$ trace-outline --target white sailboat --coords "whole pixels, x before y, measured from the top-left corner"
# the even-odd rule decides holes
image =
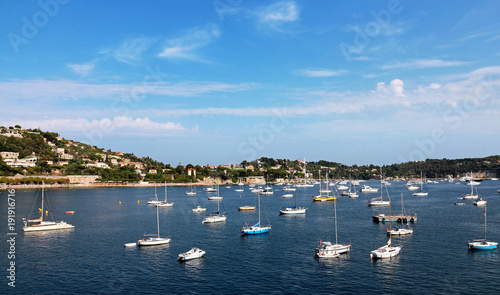
[[[162,202],[158,200],[158,198],[156,190],[156,184],[155,186],[155,198],[153,200],[149,200],[147,203],[147,204],[152,205],[160,204]]]
[[[304,183],[302,184],[299,183],[294,186],[296,187],[312,187],[315,185],[307,183],[307,177],[306,166],[307,164],[305,156],[304,158],[304,166],[303,170],[304,176]]]
[[[484,213],[485,220],[484,223],[484,239],[477,239],[468,242],[468,246],[469,250],[489,250],[496,249],[499,243],[495,242],[487,241],[487,237],[486,232],[487,234],[487,229],[486,225],[487,225],[486,205],[483,207],[485,208]]]
[[[337,201],[335,201],[334,203],[335,235],[335,245],[330,242],[324,242],[320,241],[320,246],[314,250],[317,257],[320,258],[331,258],[340,256],[340,254],[350,252],[351,244],[338,244],[337,222],[336,205]]]
[[[383,196],[382,181],[380,183],[380,190],[381,192],[380,197],[376,198],[373,198],[368,201],[368,206],[383,206],[390,205],[390,200],[386,201],[387,200],[383,200]],[[387,189],[386,187],[387,195],[388,193]],[[381,174],[382,176],[382,173]]]
[[[44,202],[45,204],[44,195],[44,182],[42,181],[41,205],[40,218],[31,220],[27,220],[23,218],[24,225],[23,230],[24,232],[43,231],[54,230],[69,229],[74,228],[74,226],[63,221],[56,222],[54,221],[44,221]]]
[[[279,210],[280,214],[305,214],[307,209],[308,208],[298,207],[297,204],[297,194],[295,191],[295,206],[291,207],[286,207]]]
[[[157,219],[157,232],[156,237],[148,237],[137,241],[137,246],[152,246],[166,244],[170,243],[171,238],[161,238],[160,236],[159,217],[159,211],[158,207],[156,207]],[[124,245],[127,246],[128,244]]]
[[[463,199],[478,199],[477,187],[475,190],[475,193],[474,190],[475,186],[473,185],[471,185],[471,193],[467,194],[464,194],[462,198]]]
[[[206,216],[202,222],[203,223],[210,223],[225,222],[227,218],[227,217],[224,212],[221,215],[220,211],[220,207],[219,202],[220,204],[220,199],[222,199],[223,198],[219,196],[219,190],[217,185],[217,187],[217,211],[215,212],[210,213],[210,215]]]
[[[392,246],[392,235],[393,234],[389,233],[389,239],[387,243],[387,245],[385,245],[377,249],[370,252],[370,257],[373,259],[384,259],[393,257],[397,256],[400,252],[401,251],[401,247],[397,247]],[[390,197],[389,199],[389,204],[390,202]]]
[[[406,227],[404,224],[396,226],[391,227],[393,228],[387,229],[387,234],[390,235],[406,235],[413,234],[413,229],[410,228],[409,223],[406,223]],[[403,216],[405,215],[403,202],[403,195],[401,192],[401,216]]]
[[[261,214],[260,197],[260,193],[258,193],[258,216],[259,218],[258,223],[252,226],[245,226],[241,229],[241,233],[244,235],[254,235],[267,233],[271,230],[271,226],[270,224],[266,226],[261,226]]]
[[[416,196],[428,196],[428,192],[424,191],[423,189],[423,185],[424,181],[422,176],[422,172],[421,170],[420,186],[420,190],[416,192],[415,192],[411,195]]]
[[[191,196],[196,195],[196,191],[195,193],[194,188],[191,180],[190,190],[185,192],[185,195]]]
[[[158,202],[160,203],[153,204],[154,206],[159,207],[171,207],[175,204],[173,203],[168,203],[167,198],[167,185],[165,182],[165,200],[163,201]]]

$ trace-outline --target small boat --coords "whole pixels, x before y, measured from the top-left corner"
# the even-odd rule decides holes
[[[460,205],[458,206],[466,205],[466,203],[459,202],[455,202],[454,205]]]
[[[185,261],[203,257],[203,256],[206,252],[196,247],[193,248],[187,252],[179,254],[178,256],[178,260],[181,261]]]
[[[421,173],[420,186],[420,190],[419,190],[411,195],[416,196],[422,197],[423,196],[428,196],[428,192],[424,191],[423,188],[424,181],[422,177],[422,171]]]
[[[237,192],[243,192],[244,190],[244,184],[240,182],[238,184],[238,188],[233,191]]]
[[[389,239],[387,243],[387,245],[385,245],[377,249],[370,252],[370,255],[371,259],[384,259],[393,257],[398,256],[401,250],[401,247],[397,247],[392,246],[392,234],[390,230],[389,232]],[[390,202],[390,197],[389,199],[389,204]],[[390,204],[389,206],[389,211],[390,209]]]
[[[325,242],[319,241],[319,247],[314,249],[315,256],[319,258],[334,258],[340,256],[340,254],[350,252],[351,244],[338,244],[337,221],[336,206],[337,202],[334,202],[334,209],[335,231],[335,245],[330,242]]]
[[[296,191],[296,188],[294,187],[286,186],[281,189],[284,191]]]
[[[330,191],[329,189],[323,190],[321,188],[321,183],[319,189],[320,195],[314,196],[313,197],[313,202],[319,202],[334,201],[338,197],[334,195],[332,196],[330,196]],[[326,172],[326,178],[328,184],[328,172]],[[322,193],[323,192],[327,195],[323,195]]]
[[[367,185],[363,185],[363,186],[360,191],[363,193],[374,193],[378,192],[378,188],[373,188]]]
[[[463,199],[474,199],[474,200],[479,198],[478,195],[477,188],[476,188],[474,193],[474,190],[475,186],[473,185],[471,185],[471,193],[467,194],[465,194],[463,195]]]
[[[284,194],[280,197],[283,198],[289,198],[293,197],[293,194]]]
[[[156,185],[155,187],[155,198],[153,200],[149,200],[147,203],[147,204],[152,205],[160,204],[162,202],[158,200],[158,198],[156,190]]]
[[[469,250],[489,250],[496,249],[498,245],[498,243],[497,242],[493,242],[487,241],[487,237],[486,235],[487,231],[486,224],[487,226],[486,209],[486,205],[483,207],[485,208],[484,213],[485,220],[484,223],[484,239],[478,239],[471,241],[468,242],[468,246]]]
[[[487,201],[486,201],[481,198],[479,198],[473,202],[473,205],[481,206],[482,205],[486,205]]]
[[[27,220],[23,218],[24,225],[23,230],[24,232],[43,231],[54,230],[69,229],[74,228],[74,226],[63,221],[56,222],[54,221],[44,221],[44,202],[45,204],[44,195],[44,183],[42,180],[41,208],[40,213],[40,218],[32,220]]]
[[[206,208],[202,208],[201,206],[197,206],[196,208],[192,209],[193,212],[198,213],[206,212]]]
[[[383,206],[390,205],[390,202],[388,201],[383,200],[381,195],[381,197],[375,198],[373,198],[368,201],[367,200],[368,206]]]
[[[165,200],[158,203],[153,204],[153,206],[160,207],[171,207],[175,204],[173,203],[168,203],[167,200],[167,185],[165,182]]]
[[[291,207],[286,207],[279,210],[280,214],[305,214],[307,209],[308,208],[298,207],[297,206],[297,194],[295,191],[295,206]]]
[[[66,211],[65,214],[73,214],[76,212],[74,211]]]
[[[159,217],[159,211],[158,207],[156,207],[157,219],[157,232],[156,237],[148,237],[137,241],[137,246],[141,247],[142,246],[150,246],[161,245],[170,243],[171,238],[161,238],[160,236]]]
[[[240,232],[244,235],[255,235],[267,233],[271,230],[271,225],[265,226],[261,226],[261,221],[260,202],[260,193],[258,193],[258,214],[259,218],[258,223],[252,226],[245,226],[244,225]]]
[[[210,223],[225,222],[227,218],[228,217],[224,214],[226,213],[221,213],[220,210],[219,201],[223,198],[219,196],[219,192],[218,187],[217,185],[217,193],[216,197],[217,203],[217,210],[216,212],[212,212],[210,215],[206,216],[202,222],[203,223]]]
[[[239,209],[237,210],[242,211],[253,211],[257,208],[254,206],[241,206],[237,208]]]
[[[196,191],[195,193],[194,188],[191,181],[190,190],[185,192],[185,195],[191,196],[196,195]]]
[[[419,188],[418,186],[410,185],[412,186],[407,186],[406,190],[407,189],[408,190],[413,190],[411,191],[416,190],[420,189]]]
[[[409,228],[409,226],[407,223],[407,227],[403,226],[404,225],[397,226],[393,226],[391,229],[387,228],[386,230],[388,235],[406,235],[413,234],[413,229]]]
[[[218,189],[214,186],[215,187],[208,187],[203,190],[206,192],[216,192],[217,190]]]

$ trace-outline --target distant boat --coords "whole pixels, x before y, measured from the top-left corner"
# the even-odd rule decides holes
[[[203,256],[206,252],[196,247],[193,248],[187,252],[179,254],[178,256],[178,260],[181,261],[185,261],[203,257]]]
[[[280,197],[283,198],[291,198],[295,195],[291,194],[284,194]]]
[[[409,223],[406,223],[406,225],[404,224],[399,226],[394,226],[391,228],[386,230],[388,235],[406,235],[413,234],[413,229],[411,229]],[[401,215],[404,216],[405,214],[403,202],[403,195],[401,192]]]
[[[384,259],[393,257],[398,256],[401,250],[401,247],[397,247],[392,246],[392,235],[389,231],[389,239],[387,243],[387,245],[385,245],[377,249],[370,252],[370,257],[373,259]],[[389,199],[389,203],[390,203],[390,197]],[[390,209],[390,205],[389,204],[389,209]]]
[[[475,186],[473,185],[471,185],[471,193],[467,194],[464,194],[462,198],[465,199],[478,199],[477,187],[475,193],[474,190]]]
[[[241,229],[241,233],[244,235],[254,235],[267,233],[271,230],[271,225],[265,226],[261,226],[261,214],[260,197],[260,193],[258,193],[258,216],[259,218],[258,223],[252,226],[245,226]]]
[[[158,203],[153,204],[153,206],[160,207],[171,207],[175,204],[173,203],[168,203],[167,200],[167,185],[165,182],[165,200]]]
[[[428,196],[428,192],[424,191],[423,188],[423,183],[424,183],[422,175],[422,171],[421,171],[420,188],[420,190],[412,194],[414,196]]]
[[[484,215],[485,219],[484,224],[484,239],[477,239],[468,242],[468,246],[469,250],[487,250],[496,249],[498,244],[497,242],[491,242],[487,241],[487,237],[486,232],[487,234],[487,229],[486,224],[487,226],[486,204],[484,207]]]
[[[201,213],[206,212],[206,208],[202,208],[201,206],[196,206],[198,207],[191,210],[196,213]]]
[[[334,195],[332,196],[330,196],[330,190],[327,190],[323,192],[327,195],[322,194],[321,185],[320,183],[320,190],[319,188],[320,195],[314,196],[313,197],[313,202],[319,202],[334,201],[338,197]],[[326,178],[328,184],[328,172],[326,172]]]
[[[363,185],[363,186],[360,191],[363,193],[374,193],[378,192],[378,188],[373,188],[367,185]]]
[[[296,188],[294,187],[286,186],[281,190],[286,191],[296,191]]]
[[[137,246],[152,246],[166,244],[170,243],[171,238],[161,238],[160,236],[159,217],[159,211],[158,207],[156,207],[157,219],[157,232],[156,237],[150,237],[142,239],[137,242]]]
[[[55,230],[68,229],[74,228],[74,226],[63,221],[56,222],[54,221],[44,221],[44,202],[45,204],[44,195],[44,183],[42,180],[41,206],[40,215],[38,219],[29,220],[23,219],[24,225],[23,230],[24,232],[41,231]],[[68,211],[73,213],[75,211]]]
[[[383,189],[382,187],[383,183],[384,182],[380,181],[380,197],[376,198],[373,198],[368,201],[367,200],[368,206],[383,206],[390,205],[390,201],[387,201],[383,200]],[[386,191],[388,195],[388,192],[387,188],[386,186]],[[381,170],[381,176],[382,174],[382,168]]]
[[[233,191],[237,192],[243,192],[244,190],[243,183],[240,182],[238,185],[238,188]]]
[[[314,187],[314,184],[307,183],[307,177],[306,166],[307,164],[305,156],[304,159],[304,166],[303,170],[304,176],[304,183],[299,183],[294,186],[299,188],[306,187]]]
[[[193,186],[191,181],[190,190],[185,192],[185,195],[192,196],[192,195],[196,195],[196,191],[195,193],[194,188]]]
[[[217,210],[216,212],[212,212],[210,215],[206,216],[202,222],[203,223],[210,223],[225,222],[227,218],[228,217],[224,214],[226,213],[220,213],[220,208],[219,204],[220,200],[221,199],[223,198],[219,196],[219,192],[218,187],[217,185],[217,199],[216,197],[217,203]]]
[[[320,241],[320,246],[314,250],[315,254],[318,258],[332,258],[340,256],[340,254],[350,252],[351,244],[338,244],[337,221],[336,206],[337,200],[334,203],[334,209],[335,231],[335,245],[330,242],[324,242]]]
[[[155,190],[154,199],[148,201],[147,204],[152,205],[159,204],[162,202],[158,200],[158,198],[156,190],[156,184],[155,186]]]
[[[213,187],[210,187],[204,188],[205,193],[206,192],[216,192],[217,190],[217,189],[214,185]]]
[[[482,205],[486,205],[487,201],[486,201],[481,198],[479,198],[473,202],[473,205],[481,206]]]
[[[237,210],[242,211],[253,211],[257,208],[254,206],[241,206],[237,208],[239,209]]]
[[[280,214],[305,214],[307,209],[308,208],[298,207],[297,204],[297,194],[295,191],[295,206],[291,207],[286,207],[279,210]]]

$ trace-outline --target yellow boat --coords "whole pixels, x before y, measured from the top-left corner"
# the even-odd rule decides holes
[[[314,198],[313,196],[313,201],[316,202],[321,202],[332,201],[336,201],[334,200],[338,197],[336,196],[315,196]]]
[[[253,211],[257,208],[254,206],[242,206],[237,208],[239,209],[237,210],[242,211]]]

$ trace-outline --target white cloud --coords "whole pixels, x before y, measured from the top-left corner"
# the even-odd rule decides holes
[[[180,97],[190,97],[204,95],[221,92],[229,92],[246,91],[250,89],[255,89],[258,85],[251,83],[231,84],[201,81],[202,82],[190,81],[178,83],[160,82],[121,84],[92,84],[69,80],[48,80],[40,79],[38,80],[13,80],[5,82],[0,82],[0,97],[7,99],[45,100],[62,99],[94,98],[107,99],[114,99],[118,97],[130,97],[152,95],[158,95]]]
[[[323,68],[309,68],[305,69],[300,69],[293,72],[295,74],[300,76],[311,77],[329,77],[342,75],[347,72],[343,70],[340,70],[336,71],[332,70]]]
[[[214,41],[214,39],[218,38],[221,34],[219,28],[215,25],[211,24],[207,26],[202,28],[197,28],[188,32],[186,36],[174,39],[169,40],[165,43],[167,44],[163,51],[158,54],[158,56],[163,58],[180,59],[186,59],[202,61],[203,60],[199,56],[195,54],[195,50],[208,45]]]
[[[420,60],[415,60],[404,62],[399,62],[392,64],[382,65],[380,69],[385,69],[408,68],[416,68],[420,69],[421,68],[444,67],[460,66],[469,64],[469,62],[459,61],[445,61],[438,59],[418,59]]]
[[[291,1],[282,1],[273,4],[269,6],[264,9],[259,13],[260,19],[263,22],[288,22],[297,20],[299,15],[299,11],[297,6],[295,2]]]
[[[135,65],[141,60],[143,52],[149,49],[156,41],[156,39],[144,37],[145,38],[137,38],[126,40],[119,48],[107,53],[110,53],[117,61],[132,65]]]
[[[84,77],[88,76],[93,70],[95,65],[94,63],[87,63],[85,64],[67,64],[67,66],[77,74]]]
[[[404,93],[404,82],[399,79],[395,79],[390,82],[388,88],[383,81],[378,83],[377,84],[376,92],[380,95],[393,95],[399,97],[405,97]]]

